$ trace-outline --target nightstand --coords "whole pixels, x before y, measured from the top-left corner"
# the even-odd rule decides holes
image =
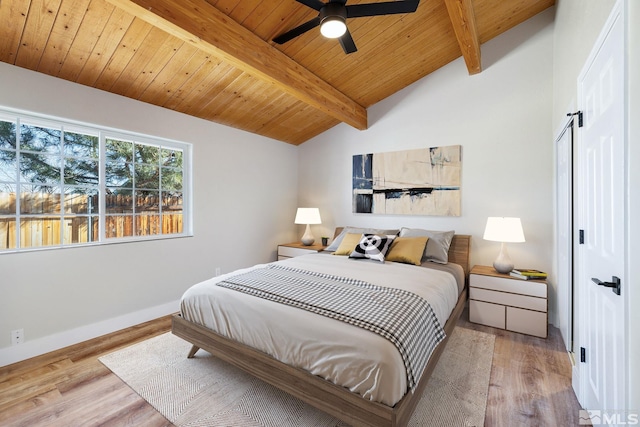
[[[545,338],[547,337],[548,317],[547,285],[546,281],[536,280],[522,280],[506,274],[497,273],[491,266],[474,266],[470,272],[469,287],[469,318],[471,322]]]
[[[298,256],[307,254],[320,252],[326,248],[326,246],[319,244],[312,245],[308,246],[303,245],[301,242],[295,242],[279,245],[278,244],[277,252],[278,256],[278,260],[281,260]]]

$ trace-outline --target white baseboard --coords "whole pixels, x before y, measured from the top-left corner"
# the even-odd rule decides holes
[[[579,403],[580,403],[581,407],[584,407],[581,402],[582,398],[581,388],[580,381],[580,371],[578,365],[573,364],[572,369],[572,388],[576,396]]]
[[[57,333],[30,341],[28,340],[22,344],[0,349],[0,367],[21,361],[72,345],[107,334],[145,322],[174,313],[179,311],[180,301],[176,300],[171,302],[88,325]]]

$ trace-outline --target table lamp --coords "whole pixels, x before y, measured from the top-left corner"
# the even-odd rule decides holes
[[[298,208],[295,219],[295,224],[306,224],[305,232],[301,239],[302,244],[306,246],[312,245],[315,239],[310,229],[310,224],[321,224],[321,219],[318,208]]]
[[[523,231],[520,218],[500,217],[489,217],[486,226],[483,238],[485,240],[501,242],[501,249],[499,254],[493,264],[494,269],[500,273],[507,274],[513,270],[514,266],[509,255],[506,247],[506,243],[525,242]]]

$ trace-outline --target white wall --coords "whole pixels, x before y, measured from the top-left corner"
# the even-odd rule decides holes
[[[555,132],[566,122],[566,113],[574,112],[577,100],[577,79],[596,40],[613,7],[615,0],[557,0],[556,7],[556,22],[554,34],[553,75],[553,128]]]
[[[491,265],[499,251],[499,243],[482,240],[487,216],[512,216],[521,217],[527,243],[509,244],[509,252],[517,265],[549,271],[552,265],[553,235],[553,152],[551,119],[552,97],[552,51],[554,10],[550,9],[482,45],[483,72],[469,77],[462,57],[392,96],[369,108],[370,129],[361,133],[345,125],[339,125],[300,146],[299,169],[299,198],[301,203],[320,207],[323,223],[314,229],[328,236],[337,225],[403,226],[433,229],[455,229],[457,233],[473,235],[471,264]],[[462,144],[462,215],[458,217],[394,216],[353,214],[351,202],[352,155],[357,154],[392,151],[455,144]]]
[[[628,238],[628,268],[625,276],[629,278],[628,291],[629,334],[628,338],[629,348],[629,409],[640,412],[640,340],[637,335],[640,325],[640,280],[635,269],[640,258],[640,184],[640,169],[636,165],[640,165],[640,2],[634,1],[628,1],[628,19],[629,65],[628,70],[629,80],[629,110],[628,121],[629,125],[628,164],[628,205],[627,216]]]
[[[640,215],[640,170],[634,166],[640,163],[640,3],[634,0],[628,1],[628,74],[629,78],[628,97],[628,132],[626,181],[628,194],[625,227],[627,231],[627,270],[625,274],[629,282],[622,288],[628,295],[627,317],[628,321],[629,369],[628,409],[640,413],[640,342],[637,331],[640,324],[640,284],[634,271],[640,256],[640,228],[638,219]],[[558,0],[556,8],[556,28],[554,36],[554,78],[553,117],[554,129],[558,129],[564,120],[568,107],[575,109],[577,94],[577,79],[602,29],[616,2],[615,0]]]
[[[277,243],[295,240],[295,228],[292,223],[297,205],[297,147],[255,135],[9,65],[0,62],[0,106],[7,107],[193,143],[194,237],[187,238],[8,254],[0,254],[0,366],[24,358],[176,311],[179,298],[190,285],[213,276],[217,266],[224,272],[257,263],[275,260]],[[26,343],[10,347],[10,331],[24,327]]]

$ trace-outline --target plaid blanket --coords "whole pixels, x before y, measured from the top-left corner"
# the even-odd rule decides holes
[[[394,344],[402,357],[407,373],[408,386],[410,390],[417,384],[434,349],[445,337],[445,333],[437,318],[428,302],[414,293],[408,291],[374,285],[360,280],[298,269],[275,264],[270,264],[264,267],[230,277],[218,283],[219,286],[306,310],[357,326],[378,334]]]

